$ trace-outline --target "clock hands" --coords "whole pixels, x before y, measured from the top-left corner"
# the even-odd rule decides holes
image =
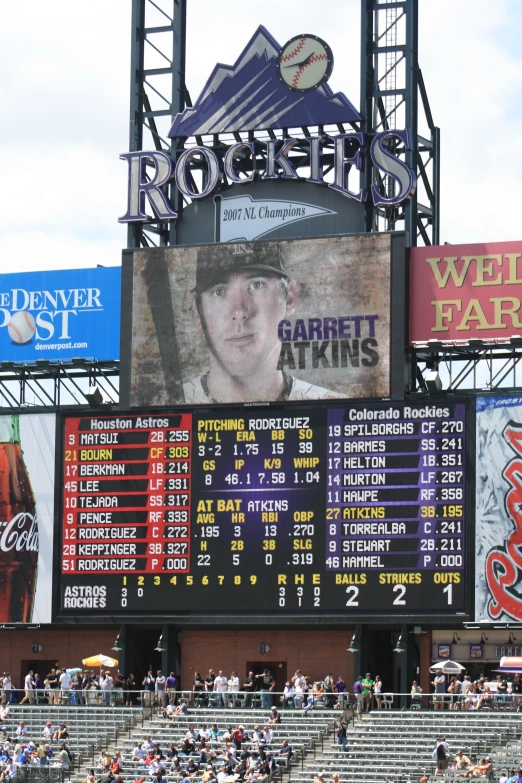
[[[315,52],[312,52],[306,59],[297,63],[293,63],[285,66],[282,66],[285,68],[306,66],[315,54]]]

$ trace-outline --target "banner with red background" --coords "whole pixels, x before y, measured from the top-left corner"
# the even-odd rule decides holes
[[[443,341],[466,341],[470,339],[504,341],[515,335],[522,335],[522,241],[457,245],[448,245],[412,248],[410,252],[410,342],[426,342],[433,339]]]

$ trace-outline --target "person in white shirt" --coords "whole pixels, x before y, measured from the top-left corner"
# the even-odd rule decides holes
[[[227,691],[228,686],[228,682],[226,677],[220,669],[214,681],[214,691],[218,694],[217,701],[217,707],[225,707],[225,700],[224,695]]]
[[[24,722],[20,721],[19,725],[16,730],[16,735],[20,737],[28,735],[27,734],[27,727],[26,727]]]
[[[198,741],[199,739],[199,735],[197,731],[193,726],[189,726],[189,728],[185,735],[184,739],[194,743]]]
[[[292,680],[294,687],[294,704],[297,709],[301,708],[306,689],[306,682],[305,678],[302,674],[301,670],[297,670]]]
[[[104,680],[100,687],[104,693],[105,703],[106,707],[110,705],[110,696],[113,686],[113,679],[109,671],[106,671]]]
[[[44,739],[48,739],[48,740],[52,739],[53,735],[54,735],[55,731],[50,721],[49,720],[43,730],[43,735]]]
[[[24,702],[28,702],[32,703],[34,696],[34,674],[33,670],[29,670],[28,674],[25,677],[24,684],[25,694],[24,698],[20,702],[22,705]]]
[[[249,766],[250,771],[252,771],[256,770],[259,765],[259,759],[258,754],[254,751],[250,757],[247,762]]]
[[[61,674],[59,678],[60,688],[60,696],[63,704],[65,699],[70,696],[69,691],[70,689],[71,677],[65,669]]]
[[[231,746],[227,748],[226,754],[228,758],[232,761],[232,760],[235,762],[237,758],[237,750],[235,746],[231,744]]]
[[[156,699],[157,703],[160,708],[165,706],[166,696],[166,677],[162,674],[161,670],[157,670],[157,675],[155,681],[155,685]]]
[[[236,671],[233,671],[230,678],[227,684],[229,694],[237,694],[239,691],[239,678]],[[239,703],[237,695],[232,695],[229,699],[229,707],[235,707],[239,706]]]
[[[6,720],[9,715],[9,707],[6,705],[2,705],[0,709],[0,720],[2,723]]]
[[[136,747],[133,749],[132,756],[132,760],[135,760],[140,761],[144,758],[145,754],[145,750],[143,749],[142,744],[141,742],[138,742]]]
[[[3,679],[3,684],[2,686],[5,693],[5,698],[7,703],[9,704],[11,700],[11,693],[13,686],[11,677],[9,672],[5,672]]]
[[[151,737],[150,735],[146,735],[145,739],[142,744],[145,751],[147,752],[154,747],[154,743],[152,742]]]
[[[444,709],[444,698],[441,694],[445,694],[446,690],[445,685],[445,677],[443,673],[439,673],[434,679],[431,683],[435,690],[433,698],[434,709]]]
[[[291,682],[292,681],[287,681],[285,685],[283,696],[283,709],[289,708],[294,705],[295,692],[295,688]]]
[[[467,695],[468,691],[469,691],[473,684],[471,680],[469,675],[466,675],[463,682],[462,683],[461,690],[463,695]]]
[[[273,733],[270,727],[265,725],[263,733],[263,741],[265,746],[270,744],[272,742],[273,738]]]
[[[465,675],[461,688],[461,693],[463,697],[462,709],[468,710],[473,708],[473,701],[472,703],[474,686],[471,680],[469,675]]]
[[[159,770],[165,771],[165,767],[161,760],[159,755],[158,754],[152,762],[151,761],[150,767],[149,767],[153,774],[154,774]]]
[[[263,733],[258,725],[256,725],[253,732],[252,737],[252,742],[254,746],[259,746],[263,736]]]

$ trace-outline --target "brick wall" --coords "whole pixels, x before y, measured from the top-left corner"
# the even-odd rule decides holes
[[[343,674],[350,690],[355,678],[354,655],[346,651],[353,634],[353,630],[286,631],[265,629],[253,631],[214,630],[210,631],[183,631],[180,635],[182,666],[182,681],[185,687],[191,687],[194,671],[199,670],[205,674],[209,668],[223,669],[228,676],[235,668],[241,678],[245,673],[247,661],[264,661],[258,649],[261,641],[270,646],[270,650],[264,658],[272,662],[286,663],[289,677],[299,668],[314,679],[322,679],[328,671],[333,671],[334,675]],[[111,650],[116,634],[115,630],[58,630],[37,629],[20,631],[0,631],[0,671],[12,671],[15,686],[21,687],[20,661],[58,661],[60,665],[69,668],[81,665],[82,658],[99,652],[117,657]],[[420,683],[424,693],[430,693],[431,631],[420,635]],[[42,645],[42,652],[34,654],[31,648],[34,641]]]
[[[346,651],[354,631],[272,631],[268,629],[257,631],[183,631],[181,635],[182,681],[189,688],[193,678],[193,674],[197,669],[205,675],[209,668],[223,669],[227,675],[233,670],[237,670],[240,677],[244,675],[247,661],[262,661],[263,657],[259,654],[259,646],[262,641],[271,648],[266,656],[267,660],[286,663],[288,676],[292,676],[297,668],[315,679],[323,679],[327,672],[332,671],[335,675],[342,674],[350,685],[353,683],[353,655]]]
[[[60,666],[68,668],[82,667],[82,658],[99,653],[117,657],[111,650],[115,637],[115,630],[72,630],[68,631],[58,630],[35,629],[31,630],[12,631],[6,630],[0,630],[0,671],[11,671],[15,687],[20,687],[24,684],[20,680],[21,673],[20,669],[22,660],[33,661],[58,661]],[[36,654],[32,652],[32,642],[37,642],[42,645],[42,651]],[[39,673],[45,675],[47,671]]]

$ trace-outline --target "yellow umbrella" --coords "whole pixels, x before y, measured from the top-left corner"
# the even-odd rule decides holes
[[[98,654],[82,660],[83,664],[88,667],[93,667],[97,666],[102,667],[116,667],[119,661],[108,656],[102,654]]]

